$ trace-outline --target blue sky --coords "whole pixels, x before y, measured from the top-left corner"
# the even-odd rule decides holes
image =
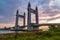
[[[8,20],[12,20],[9,18],[12,18],[16,9],[18,6],[15,4],[18,4],[18,1],[16,0],[0,0],[0,16],[3,18],[0,18],[0,23],[8,22]]]
[[[60,13],[60,0],[0,0],[0,24],[4,24],[4,23],[7,24],[7,23],[10,23],[15,21],[15,14],[16,14],[16,10],[19,9],[19,14],[22,14],[23,15],[24,12],[26,12],[27,15],[27,5],[28,5],[28,3],[30,1],[31,4],[31,8],[35,9],[36,6],[38,7],[38,12],[39,12],[39,20],[52,20],[52,19],[57,19],[57,18],[60,18],[60,16],[57,15]],[[34,19],[32,19],[33,21]],[[56,18],[55,17],[56,16]],[[33,18],[33,17],[32,17]]]

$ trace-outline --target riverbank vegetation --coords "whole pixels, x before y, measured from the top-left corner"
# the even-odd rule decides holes
[[[60,40],[60,27],[50,27],[50,30],[41,32],[33,32],[21,33],[16,34],[18,35],[14,34],[8,34],[0,35],[0,40]]]

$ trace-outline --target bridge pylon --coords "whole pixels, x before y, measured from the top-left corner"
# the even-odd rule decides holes
[[[35,10],[31,8],[30,2],[29,1],[27,10],[28,12],[28,16],[27,21],[28,29],[31,29],[32,28],[31,23],[31,13],[35,14],[36,15],[35,20],[36,18],[35,22],[36,20],[36,24],[38,24],[38,10],[37,5]]]
[[[24,11],[24,15],[17,14],[19,13],[17,9],[16,15],[16,19],[15,23],[16,21],[15,26],[15,30],[18,30],[19,27],[18,22],[19,18],[23,18],[23,26],[25,26],[25,13]]]

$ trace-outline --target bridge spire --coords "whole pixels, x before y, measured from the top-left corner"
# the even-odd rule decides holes
[[[36,10],[38,10],[38,7],[36,5]]]
[[[18,14],[18,9],[17,12]]]
[[[30,1],[28,4],[28,7],[31,7]]]
[[[16,16],[18,16],[18,9],[16,12]]]

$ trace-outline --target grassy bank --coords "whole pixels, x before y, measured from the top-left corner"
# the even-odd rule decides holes
[[[17,38],[16,39],[15,34],[8,34],[0,35],[0,40],[16,40],[14,39],[19,40],[60,40],[60,31],[56,30],[58,31],[51,31],[39,32],[33,32],[23,33],[17,34]]]

